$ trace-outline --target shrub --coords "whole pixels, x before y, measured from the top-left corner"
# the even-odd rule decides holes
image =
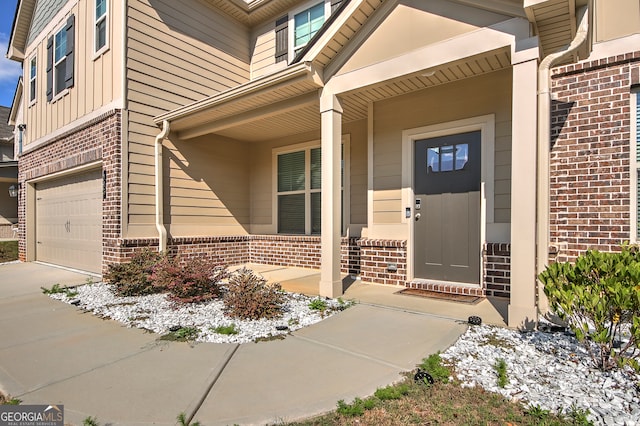
[[[232,275],[227,286],[227,291],[224,296],[223,300],[225,307],[225,312],[232,317],[249,320],[255,320],[263,318],[270,319],[280,317],[282,314],[283,305],[286,297],[278,283],[268,285],[265,279],[257,276],[250,270],[243,268]]]
[[[381,400],[396,400],[401,398],[409,393],[409,386],[406,384],[401,384],[397,385],[391,385],[384,388],[380,388],[375,391],[374,396]]]
[[[562,319],[568,322],[569,326],[588,351],[596,367],[605,371],[628,364],[638,370],[638,357],[640,353],[640,251],[637,246],[623,245],[619,253],[604,253],[591,249],[576,259],[575,264],[565,263],[550,264],[539,276],[553,311]]]
[[[150,278],[154,287],[159,291],[168,291],[170,300],[181,303],[199,303],[208,301],[218,297],[220,293],[220,282],[229,276],[228,270],[224,266],[213,264],[201,258],[190,258],[182,266],[177,257],[164,257],[153,269]]]
[[[121,296],[135,296],[152,294],[165,291],[153,285],[150,276],[155,265],[166,256],[147,248],[140,252],[136,253],[128,263],[116,264],[109,265],[107,272],[103,276],[104,280],[115,285],[115,293]]]
[[[371,398],[363,400],[356,397],[351,405],[344,402],[344,400],[339,400],[337,403],[337,413],[338,413],[346,417],[356,417],[364,415],[365,410],[372,410],[375,406],[375,400],[371,399]]]
[[[432,376],[434,380],[438,382],[447,383],[450,375],[450,370],[446,367],[442,365],[442,360],[439,353],[429,355],[429,357],[425,358],[422,363],[419,367],[426,371]]]
[[[507,365],[505,359],[499,358],[501,359],[497,359],[494,365],[494,369],[497,375],[497,384],[500,388],[504,388],[509,382],[507,372]]]
[[[328,306],[326,301],[320,298],[315,298],[310,301],[308,305],[309,309],[314,310],[324,311],[326,310]]]

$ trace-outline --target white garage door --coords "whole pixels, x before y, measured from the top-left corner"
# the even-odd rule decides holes
[[[36,184],[36,260],[96,273],[101,273],[102,245],[102,184],[101,169],[89,172],[65,177]]]

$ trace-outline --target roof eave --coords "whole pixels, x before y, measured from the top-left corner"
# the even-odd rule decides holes
[[[309,62],[301,62],[279,71],[248,82],[225,91],[218,94],[154,117],[154,122],[159,126],[165,121],[173,122],[187,117],[219,106],[272,88],[305,77],[311,80],[319,87],[323,87],[323,80],[321,72]]]
[[[18,80],[10,110],[7,124],[14,126],[17,124],[16,119],[22,98],[23,86],[23,79],[21,75]]]
[[[28,32],[35,5],[35,0],[18,0],[15,13],[8,45],[8,49],[6,55],[8,59],[20,62],[24,61]],[[23,31],[17,31],[18,28],[22,28]]]

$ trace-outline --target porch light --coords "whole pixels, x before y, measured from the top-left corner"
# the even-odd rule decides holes
[[[8,190],[10,198],[16,198],[18,195],[18,189],[15,185],[11,185]]]

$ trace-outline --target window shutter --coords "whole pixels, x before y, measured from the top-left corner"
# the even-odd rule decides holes
[[[66,45],[67,49],[66,54],[66,61],[65,84],[66,89],[74,85],[74,43],[75,39],[74,32],[74,24],[75,18],[72,14],[67,20],[66,31]]]
[[[47,43],[47,55],[46,78],[46,91],[47,101],[51,101],[53,97],[53,36],[48,38]]]
[[[276,21],[275,36],[276,43],[275,56],[275,62],[277,63],[282,61],[286,61],[288,53],[288,16],[285,15]]]
[[[336,9],[338,9],[342,3],[344,1],[342,0],[332,0],[331,3],[331,13],[334,13]]]

